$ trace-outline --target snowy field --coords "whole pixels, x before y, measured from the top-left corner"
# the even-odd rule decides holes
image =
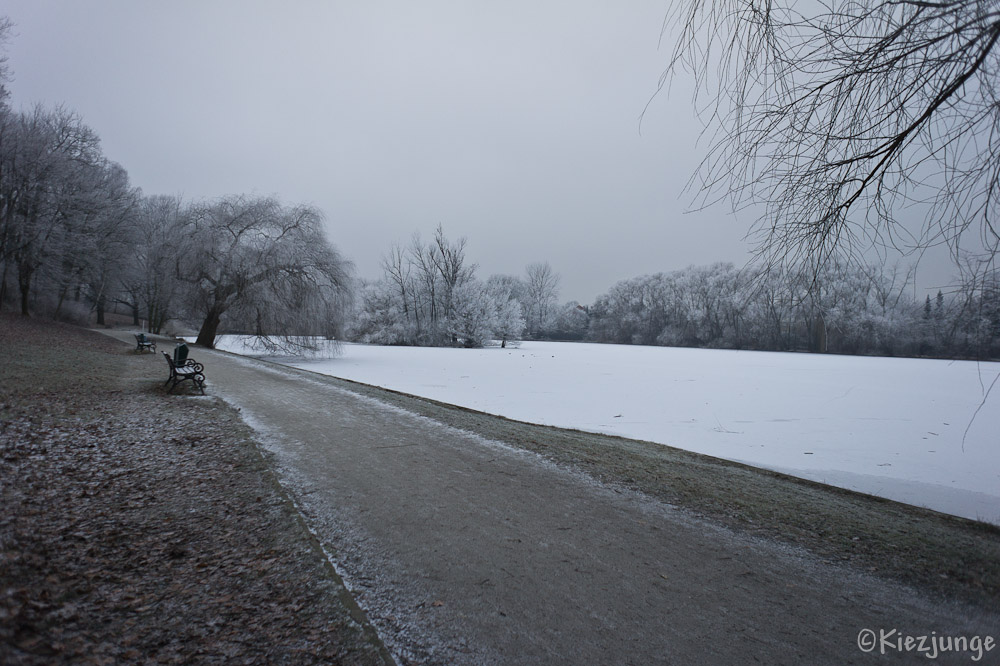
[[[528,342],[515,349],[488,348],[479,350],[343,345],[340,358],[271,358],[288,365],[396,390],[519,420],[641,439],[745,463],[967,517],[1000,524],[1000,382],[984,404],[985,392],[1000,373],[1000,363],[987,363],[565,343]],[[218,348],[261,356],[243,348],[238,339],[224,338]]]

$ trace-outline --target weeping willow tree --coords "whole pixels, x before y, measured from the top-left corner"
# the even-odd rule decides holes
[[[785,263],[820,267],[835,256],[859,258],[874,251],[920,252],[934,246],[947,246],[959,266],[973,265],[983,274],[994,269],[1000,238],[995,216],[1000,197],[1000,77],[1000,0],[838,0],[805,3],[788,0],[684,0],[663,26],[677,38],[670,63],[661,80],[661,89],[675,75],[692,75],[697,83],[695,100],[706,120],[710,147],[692,184],[701,206],[725,199],[737,210],[753,205],[763,212],[749,234],[766,265]]]
[[[342,322],[343,305],[350,293],[350,265],[327,240],[321,226],[322,216],[316,209],[308,206],[285,207],[273,198],[233,196],[197,207],[190,213],[178,262],[179,275],[188,284],[188,297],[192,312],[201,322],[197,344],[212,347],[224,320],[230,328],[252,333],[263,339],[289,339],[315,335],[333,336]]]

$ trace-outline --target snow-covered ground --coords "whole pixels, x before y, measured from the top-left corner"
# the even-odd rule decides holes
[[[311,371],[380,386],[518,420],[636,438],[742,462],[962,516],[1000,524],[1000,381],[983,405],[986,392],[1000,373],[1000,363],[988,363],[566,343],[526,342],[518,348],[454,349],[343,345],[343,355],[332,359],[282,358],[274,360]],[[239,353],[248,353],[235,338],[224,338],[218,347]]]

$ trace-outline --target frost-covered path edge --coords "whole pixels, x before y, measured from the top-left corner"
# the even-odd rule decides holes
[[[905,589],[829,566],[796,552],[729,533],[655,501],[601,485],[538,458],[349,392],[318,376],[198,348],[193,354],[209,364],[209,390],[239,406],[273,453],[285,481],[358,600],[402,663],[593,663],[680,660],[780,663],[823,655],[841,663],[857,657],[856,637],[861,628],[903,626],[924,632],[982,634],[997,621],[962,607],[936,606]]]

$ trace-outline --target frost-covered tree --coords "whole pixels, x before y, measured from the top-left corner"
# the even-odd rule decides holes
[[[450,241],[439,226],[433,241],[425,244],[415,235],[407,248],[392,246],[382,262],[383,276],[379,280],[365,285],[361,291],[353,329],[353,337],[370,343],[440,346],[458,345],[481,346],[496,338],[502,344],[522,336],[524,325],[520,305],[515,296],[517,282],[501,276],[494,276],[484,284],[475,277],[476,265],[466,259],[466,240]]]
[[[551,334],[554,339],[575,341],[582,340],[586,337],[589,324],[589,313],[587,308],[576,301],[569,301],[561,306],[557,312]]]
[[[977,358],[1000,358],[1000,270],[995,270],[985,273],[971,266],[966,272],[960,288],[956,292],[953,308],[952,329],[949,333],[951,346],[961,349],[965,355]]]
[[[491,333],[492,338],[500,341],[502,347],[506,347],[508,341],[521,339],[526,326],[522,311],[522,307],[517,295],[522,286],[519,280],[510,276],[500,275],[493,275],[486,282],[485,289],[487,296],[491,299],[493,308],[495,312],[495,319]]]
[[[508,294],[510,298],[517,300],[521,307],[523,317],[525,313],[524,305],[526,297],[525,295],[527,287],[524,281],[520,277],[504,274],[494,274],[489,277],[487,281],[491,288],[496,291]]]
[[[405,310],[404,302],[393,290],[389,283],[381,280],[374,282],[361,282],[357,301],[358,307],[354,313],[349,332],[350,337],[365,343],[388,345],[416,345],[417,331],[412,319]]]
[[[525,268],[524,289],[521,297],[529,334],[534,338],[544,337],[553,324],[558,300],[560,279],[547,262],[531,264]]]
[[[443,319],[448,320],[453,319],[457,300],[454,296],[455,290],[472,279],[477,268],[475,264],[468,263],[465,254],[467,240],[463,237],[453,242],[448,240],[443,231],[443,227],[439,225],[436,230],[432,247],[433,251],[428,253],[429,258],[441,279],[442,291],[441,295],[442,301]]]
[[[83,183],[85,195],[78,198],[65,223],[69,232],[62,254],[62,272],[55,311],[56,317],[72,289],[82,290],[84,297],[96,314],[96,324],[105,325],[105,311],[119,290],[122,279],[135,259],[135,235],[134,217],[139,199],[139,191],[130,185],[127,172],[119,165],[106,161],[89,170],[88,180]]]
[[[410,344],[433,345],[443,345],[458,342],[455,333],[451,330],[455,315],[454,292],[464,283],[474,276],[476,266],[468,262],[465,255],[466,239],[449,240],[439,224],[431,242],[425,244],[415,233],[405,254],[395,246],[383,262],[386,280],[399,292],[401,301],[400,305],[407,320],[406,327],[413,331]],[[404,291],[408,292],[408,297],[403,296]]]
[[[912,272],[902,269],[884,272],[873,266],[857,266],[847,262],[833,261],[817,272],[752,268],[737,270],[730,264],[718,264],[623,280],[599,297],[589,309],[588,338],[604,342],[782,350],[826,350],[842,353],[898,355],[925,354],[929,346],[926,339],[927,326],[921,322],[922,308],[912,296]],[[944,314],[938,330],[947,330]],[[978,304],[980,299],[969,297],[965,301]],[[950,345],[946,348],[961,354],[958,347]]]
[[[321,215],[316,209],[306,206],[284,207],[276,199],[233,196],[194,208],[180,242],[179,277],[188,284],[188,304],[201,321],[197,343],[212,348],[224,315],[229,314],[234,325],[262,335],[300,335],[314,333],[316,324],[336,315],[349,290],[350,266],[327,241],[321,226]]]
[[[479,280],[471,279],[465,281],[453,291],[453,312],[450,326],[455,342],[468,347],[482,347],[492,339],[498,327],[498,301]]]
[[[181,314],[180,295],[183,284],[179,278],[177,268],[183,251],[189,212],[178,196],[155,195],[141,198],[132,218],[133,232],[133,259],[122,277],[119,299],[129,307],[133,314],[133,321],[137,326],[141,317],[146,320],[147,331],[159,334],[168,320]]]
[[[0,282],[0,296],[6,297],[9,276],[17,284],[21,314],[29,314],[32,294],[37,290],[52,301],[75,267],[65,263],[82,238],[86,238],[86,220],[95,205],[95,193],[106,165],[99,149],[99,138],[76,114],[62,109],[51,111],[37,105],[30,112],[2,114],[0,130],[0,258],[3,262],[3,275]]]
[[[6,50],[6,43],[10,38],[13,31],[14,24],[9,17],[0,17],[0,106],[6,106],[9,95],[9,91],[6,86],[10,79],[10,72]]]

